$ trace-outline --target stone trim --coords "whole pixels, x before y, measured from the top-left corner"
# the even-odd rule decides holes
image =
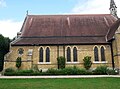
[[[102,64],[100,63],[104,64],[108,63],[108,61],[93,61],[94,64]]]
[[[31,60],[22,60],[22,62],[34,62]],[[4,62],[15,62],[17,61],[8,60],[4,60]]]
[[[51,64],[51,62],[38,62],[38,64],[47,64],[45,65],[50,64]]]
[[[80,64],[80,62],[66,62],[66,64]]]

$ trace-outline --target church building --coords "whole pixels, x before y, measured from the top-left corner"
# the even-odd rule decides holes
[[[63,15],[27,15],[25,19],[22,27],[15,40],[11,42],[10,51],[5,57],[4,65],[4,69],[9,68],[16,68],[16,60],[19,56],[20,57],[22,58],[22,62],[21,69],[30,69],[35,65],[40,69],[57,68],[57,58],[61,56],[65,57],[66,59],[66,66],[76,66],[80,68],[83,68],[83,60],[85,56],[91,56],[92,66],[91,68],[96,68],[96,67],[101,65],[105,65],[111,68],[116,68],[120,69],[120,20],[117,15],[117,8],[115,3],[114,0],[111,0],[109,11],[110,9],[110,14],[83,14]]]

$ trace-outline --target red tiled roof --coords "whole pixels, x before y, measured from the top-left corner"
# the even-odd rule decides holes
[[[73,44],[90,43],[106,43],[106,41],[105,37],[108,32],[110,27],[116,22],[116,20],[112,15],[108,14],[94,14],[92,15],[28,15],[25,20],[25,21],[21,30],[22,34],[20,39],[17,41],[12,43],[12,45],[24,45],[41,44]]]

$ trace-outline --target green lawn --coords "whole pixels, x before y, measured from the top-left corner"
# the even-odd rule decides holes
[[[120,78],[89,78],[83,79],[83,78],[81,79],[0,79],[0,89],[120,89]]]

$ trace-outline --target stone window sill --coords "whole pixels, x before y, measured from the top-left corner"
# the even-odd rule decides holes
[[[81,62],[66,62],[66,64],[79,64]]]
[[[51,62],[38,62],[38,64],[51,64]]]
[[[107,61],[93,61],[93,63],[98,64],[102,64],[100,63],[104,64],[109,62]]]

